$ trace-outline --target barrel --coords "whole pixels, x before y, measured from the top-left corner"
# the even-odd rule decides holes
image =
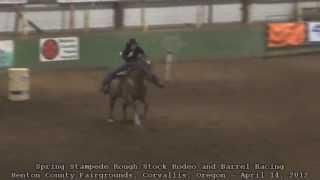
[[[9,68],[8,73],[9,80],[8,91],[8,99],[12,101],[25,101],[29,99],[30,99],[30,76],[29,69],[27,68]]]

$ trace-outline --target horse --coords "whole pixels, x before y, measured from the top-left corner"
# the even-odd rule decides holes
[[[124,120],[127,120],[127,108],[132,107],[134,111],[134,116],[133,118],[134,124],[140,127],[143,127],[143,122],[146,116],[148,107],[146,100],[147,89],[145,83],[145,79],[148,79],[147,74],[144,70],[143,67],[151,68],[151,64],[141,60],[132,64],[126,72],[122,72],[118,75],[116,79],[112,80],[109,92],[110,100],[109,102],[110,110],[108,122],[112,123],[115,122],[113,115],[115,106],[117,100],[122,99],[123,101],[122,107],[122,111],[124,116]],[[137,103],[140,102],[144,105],[144,112],[140,114]]]

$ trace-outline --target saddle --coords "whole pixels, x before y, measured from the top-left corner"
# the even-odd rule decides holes
[[[120,72],[116,74],[116,77],[123,77],[129,74],[130,71],[138,67],[137,65],[130,65],[132,66],[128,66],[130,67],[126,70]]]
[[[126,71],[122,71],[116,74],[117,77],[122,77],[128,75],[128,70],[124,70]]]

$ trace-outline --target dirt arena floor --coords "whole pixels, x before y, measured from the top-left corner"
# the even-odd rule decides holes
[[[7,74],[1,73],[0,89],[0,180],[20,178],[12,178],[12,173],[40,172],[36,164],[51,164],[90,163],[94,164],[115,162],[126,164],[135,162],[166,163],[180,163],[199,164],[203,163],[230,164],[250,164],[250,170],[244,170],[249,173],[260,172],[251,165],[256,163],[265,164],[270,168],[277,165],[284,165],[284,170],[278,170],[282,179],[297,179],[320,180],[320,55],[286,57],[267,59],[220,60],[175,64],[173,77],[165,89],[161,90],[149,85],[148,99],[150,107],[145,129],[140,129],[127,123],[108,124],[105,120],[108,115],[107,99],[98,92],[100,82],[105,73],[103,69],[59,70],[42,72],[32,71],[32,100],[20,103],[7,101]],[[238,174],[238,170],[229,170],[224,179],[245,179]],[[214,177],[201,178],[196,173],[200,170],[188,171],[188,179],[219,179]],[[143,170],[139,169],[136,173],[135,179],[142,179]],[[263,179],[272,179],[269,174],[274,170],[267,169]],[[163,65],[157,65],[157,72],[163,76]],[[219,168],[206,173],[220,172]],[[59,179],[42,176],[40,179]],[[253,176],[246,179],[260,179]],[[152,179],[164,179],[157,176]]]

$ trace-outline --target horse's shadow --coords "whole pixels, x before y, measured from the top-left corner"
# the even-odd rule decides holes
[[[130,119],[118,119],[112,122],[108,121],[108,119],[103,119],[103,123],[109,125],[109,126],[113,126],[127,128],[133,128],[143,130],[149,132],[157,132],[160,130],[147,124],[145,124],[141,127],[135,125],[134,120]]]

